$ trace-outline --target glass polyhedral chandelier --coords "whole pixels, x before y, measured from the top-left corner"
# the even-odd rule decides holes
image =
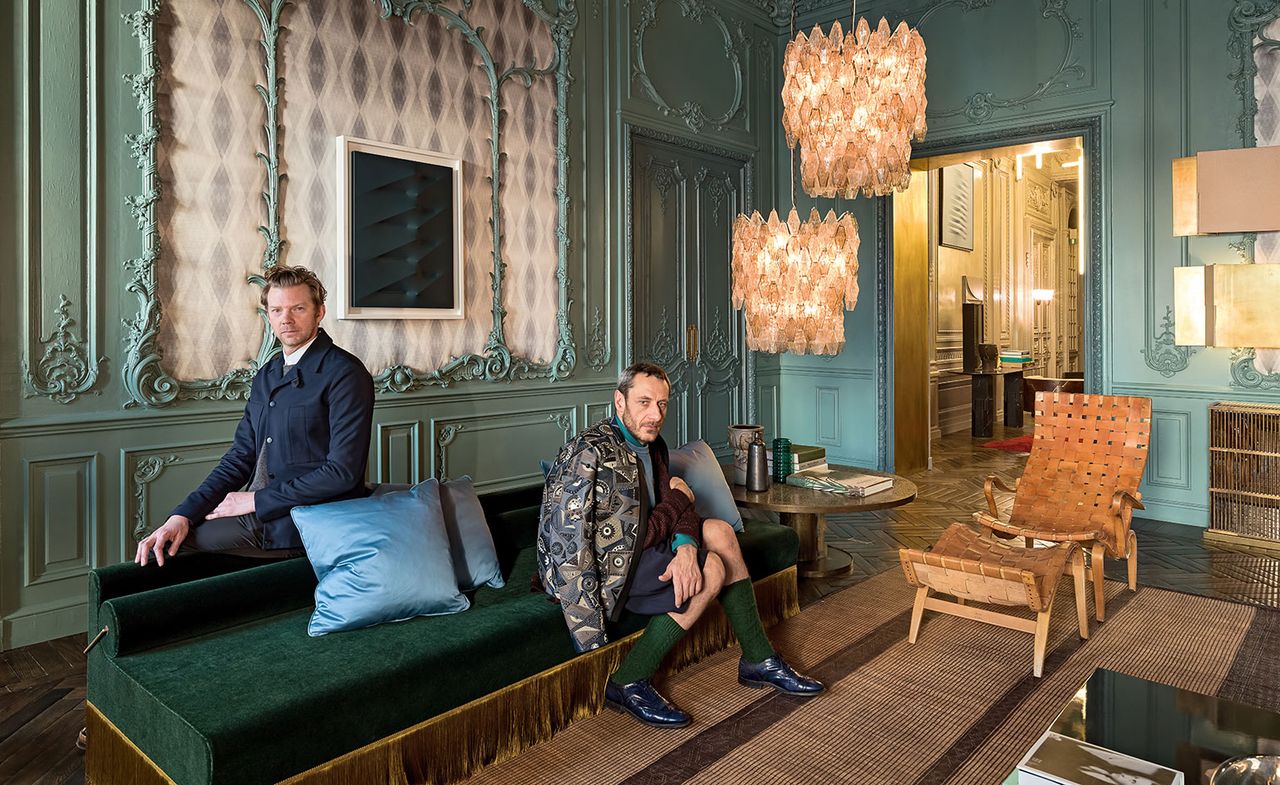
[[[839,353],[844,344],[844,310],[854,308],[859,291],[857,282],[859,237],[856,219],[847,212],[837,218],[830,210],[824,220],[815,208],[803,223],[793,207],[785,224],[773,210],[767,221],[758,213],[737,216],[733,229],[733,251],[731,264],[733,308],[745,308],[747,343],[751,350],[775,353],[786,351],[824,355]]]
[[[867,196],[882,196],[909,186],[911,141],[925,138],[925,45],[919,33],[902,22],[893,32],[883,17],[873,33],[864,17],[846,36],[838,20],[826,36],[816,26],[808,38],[802,33],[788,44],[784,57],[783,124],[788,145],[801,150],[801,180],[805,191],[812,196],[853,198],[860,191]]]

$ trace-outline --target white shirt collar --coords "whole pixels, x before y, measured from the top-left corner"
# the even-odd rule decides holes
[[[317,331],[316,335],[311,339],[291,353],[287,352],[283,353],[283,358],[284,366],[287,367],[297,364],[302,358],[304,354],[316,339],[319,333]]]

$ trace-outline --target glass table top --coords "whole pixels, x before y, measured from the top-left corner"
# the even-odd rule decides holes
[[[1254,754],[1280,755],[1280,714],[1099,668],[1070,700],[1047,730],[1183,772],[1185,785],[1208,785],[1213,770],[1221,763],[1236,756]],[[1017,785],[1019,781],[1016,769],[1005,781],[1003,785]]]

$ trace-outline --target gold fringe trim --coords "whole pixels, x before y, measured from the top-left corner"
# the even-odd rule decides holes
[[[282,785],[442,785],[467,778],[483,767],[509,759],[537,743],[547,740],[572,722],[598,713],[603,707],[603,685],[641,634],[636,633],[584,654],[283,781]],[[174,785],[158,768],[105,718],[90,706],[90,746],[85,760],[88,785],[134,784],[141,785]],[[726,617],[717,604],[711,607],[669,657],[663,672],[674,673],[736,642]],[[754,583],[761,620],[767,628],[799,612],[796,568],[792,566]]]
[[[86,715],[87,745],[85,753],[85,773],[87,785],[176,785],[149,758],[91,703],[86,700]]]

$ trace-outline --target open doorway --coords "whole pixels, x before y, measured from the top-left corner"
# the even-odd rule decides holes
[[[1013,414],[1029,408],[1035,389],[1084,390],[1086,365],[1085,304],[1089,248],[1086,220],[1086,162],[1082,136],[1068,136],[1022,144],[914,158],[911,187],[893,197],[895,462],[898,471],[929,466],[930,443],[946,435],[969,433],[977,443],[1014,438],[1031,431],[1031,418]]]

